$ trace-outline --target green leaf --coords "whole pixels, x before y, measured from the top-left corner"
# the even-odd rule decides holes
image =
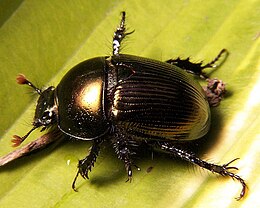
[[[229,93],[218,108],[213,109],[211,132],[202,140],[206,143],[200,152],[204,159],[211,160],[223,164],[237,157],[242,158],[234,164],[241,169],[237,173],[246,180],[249,190],[245,198],[238,202],[233,198],[239,195],[241,185],[228,178],[223,178],[187,165],[181,161],[157,154],[153,160],[148,155],[136,161],[143,171],[134,171],[133,183],[125,183],[126,177],[123,165],[116,157],[111,148],[104,147],[90,176],[90,180],[85,181],[79,177],[77,185],[79,192],[74,192],[70,187],[77,170],[77,162],[87,154],[90,143],[70,141],[44,150],[0,168],[0,207],[169,207],[259,207],[260,181],[259,149],[260,145],[260,93],[260,36],[260,2],[256,0],[204,1],[197,0],[185,1],[138,0],[126,1],[79,0],[73,1],[49,0],[42,1],[2,0],[0,4],[0,58],[1,95],[0,110],[0,152],[1,156],[13,151],[10,140],[13,134],[23,135],[29,131],[34,112],[36,96],[31,96],[27,88],[15,84],[15,78],[18,73],[22,73],[39,86],[57,85],[62,76],[73,66],[85,59],[111,54],[111,41],[113,33],[120,20],[120,11],[127,10],[127,28],[136,30],[124,43],[124,53],[164,60],[180,56],[184,58],[191,56],[193,61],[211,61],[223,47],[229,50],[230,55],[224,64],[210,76],[221,78],[226,83]],[[35,131],[25,142],[31,141],[43,134]],[[148,167],[154,167],[150,173],[146,171]]]

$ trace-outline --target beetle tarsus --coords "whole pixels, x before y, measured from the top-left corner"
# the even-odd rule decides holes
[[[126,162],[125,165],[128,177],[128,180],[127,178],[126,182],[130,182],[131,184],[132,180],[132,170],[131,165],[135,167],[138,171],[141,171],[141,168],[134,164],[131,164]]]
[[[130,32],[126,33],[125,22],[125,16],[126,14],[124,10],[122,13],[122,16],[119,27],[118,26],[115,32],[114,31],[113,44],[113,55],[119,55],[119,54],[121,43],[125,36],[126,36],[133,33],[134,31],[134,30]]]
[[[128,176],[128,180],[127,178],[126,182],[130,182],[131,184],[132,180],[132,171],[130,163],[126,168]]]
[[[202,65],[202,69],[207,68],[216,68],[222,65],[226,59],[229,53],[228,52],[226,49],[222,49],[219,53],[212,61],[208,63],[203,66]],[[224,57],[220,63],[216,63],[218,62],[219,62],[219,61],[222,56],[224,56]]]
[[[126,145],[119,142],[118,144],[117,141],[114,145],[115,151],[119,159],[123,161],[125,166],[126,171],[128,176],[128,178],[126,182],[129,181],[131,182],[132,178],[132,167],[131,169],[132,164],[132,160],[130,154],[131,156],[132,152]]]
[[[134,154],[135,156],[135,149],[138,148],[137,142],[133,140],[130,139],[125,132],[118,127],[115,127],[115,138],[113,142],[112,141],[115,152],[120,160],[124,162],[125,167],[128,177],[128,178],[126,182],[131,182],[132,178],[132,170],[131,166],[133,166],[137,167],[137,166],[133,164],[132,157]]]
[[[245,182],[240,176],[233,173],[228,170],[234,169],[237,170],[239,169],[236,167],[229,167],[230,164],[239,159],[240,158],[236,158],[221,166],[212,164],[214,165],[213,166],[212,172],[218,173],[223,176],[228,176],[232,178],[233,179],[235,179],[241,183],[242,187],[242,189],[239,196],[235,198],[237,199],[235,200],[240,200],[244,196],[246,191],[246,187],[247,187]]]
[[[229,165],[239,158],[236,158],[229,162],[223,165],[217,165],[203,160],[197,157],[194,153],[190,153],[179,148],[174,146],[174,145],[167,142],[157,142],[155,146],[155,147],[159,147],[162,150],[169,153],[174,156],[182,159],[199,166],[212,172],[220,174],[222,176],[228,176],[240,182],[242,186],[242,189],[239,196],[235,199],[239,200],[244,197],[246,190],[246,184],[244,180],[239,176],[229,171],[229,170],[233,169],[238,170],[238,168],[236,167],[229,167]]]

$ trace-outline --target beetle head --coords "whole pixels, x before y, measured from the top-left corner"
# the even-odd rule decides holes
[[[33,128],[25,135],[22,137],[16,135],[12,136],[15,138],[11,141],[14,143],[13,146],[18,146],[28,137],[31,132],[40,127],[42,127],[42,131],[49,127],[56,122],[57,108],[55,104],[54,97],[54,89],[56,89],[52,86],[43,91],[36,87],[28,80],[26,78],[24,75],[20,74],[16,79],[18,84],[25,84],[33,88],[40,96],[37,103],[33,124]]]
[[[44,129],[50,125],[56,122],[56,113],[57,109],[55,104],[54,101],[54,90],[55,88],[51,86],[52,87],[47,88],[46,90],[42,91],[38,100],[36,108],[35,113],[33,124],[33,126],[38,127],[44,126],[43,127]]]

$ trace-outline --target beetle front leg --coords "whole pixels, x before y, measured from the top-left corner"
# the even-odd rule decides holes
[[[93,144],[90,151],[89,155],[85,158],[81,160],[79,160],[78,167],[78,171],[76,175],[72,184],[72,187],[74,191],[77,191],[75,187],[76,181],[79,174],[85,179],[89,179],[88,174],[90,170],[91,172],[92,167],[94,167],[94,163],[95,163],[100,150],[100,144],[104,141],[101,139],[97,140],[94,140]]]
[[[204,65],[201,64],[203,64],[202,62],[196,63],[192,63],[189,58],[185,59],[179,59],[181,58],[167,60],[166,62],[173,65],[177,66],[182,69],[188,72],[199,76],[204,79],[208,78],[208,77],[203,71],[203,69],[208,68],[216,68],[222,64],[224,62],[228,55],[228,51],[226,49],[222,49],[215,59],[208,63]],[[217,63],[219,60],[224,54],[224,59],[218,65]]]
[[[156,142],[155,147],[159,148],[164,151],[167,152],[176,157],[178,157],[196,165],[197,165],[214,173],[217,173],[223,176],[228,176],[239,181],[242,185],[242,189],[239,196],[235,199],[239,200],[244,197],[246,190],[246,184],[244,180],[239,176],[230,171],[231,170],[238,170],[238,168],[234,167],[229,167],[229,165],[233,162],[239,158],[234,159],[228,163],[227,163],[223,165],[217,165],[203,160],[197,157],[194,153],[190,153],[179,148],[174,146],[174,145],[167,142]]]
[[[115,32],[114,31],[113,42],[113,55],[118,55],[120,50],[121,43],[125,36],[130,34],[134,32],[135,31],[132,31],[128,33],[126,33],[125,23],[125,19],[126,13],[124,10],[122,13],[122,16],[119,27],[118,26]]]

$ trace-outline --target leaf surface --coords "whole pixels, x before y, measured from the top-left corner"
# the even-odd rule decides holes
[[[123,43],[123,53],[147,57],[163,61],[172,58],[180,57],[185,58],[190,56],[193,61],[211,61],[223,47],[230,51],[230,56],[220,68],[212,73],[210,77],[217,77],[223,80],[227,85],[228,94],[219,107],[212,110],[213,116],[211,130],[205,138],[200,153],[204,159],[223,164],[237,157],[242,158],[233,164],[239,168],[238,174],[246,180],[249,190],[246,198],[238,202],[233,198],[239,195],[240,184],[229,179],[220,177],[186,164],[156,153],[153,161],[149,155],[137,161],[143,171],[134,171],[134,179],[132,183],[125,183],[126,177],[123,165],[116,157],[111,148],[104,146],[88,182],[79,177],[77,185],[79,192],[74,192],[70,187],[76,172],[77,162],[87,154],[90,143],[68,141],[12,163],[5,167],[0,167],[0,207],[146,207],[259,207],[260,181],[259,151],[260,147],[260,45],[260,2],[256,0],[204,1],[195,0],[155,1],[142,0],[120,1],[83,0],[71,1],[52,0],[40,1],[2,0],[0,4],[0,77],[2,78],[0,95],[1,99],[0,106],[0,156],[5,155],[13,150],[10,140],[13,134],[23,135],[29,130],[33,116],[37,97],[28,88],[19,86],[15,82],[16,74],[22,73],[39,87],[57,85],[62,77],[71,67],[84,60],[98,56],[110,55],[112,35],[120,20],[120,12],[124,9],[127,13],[127,29],[136,31]],[[25,142],[31,141],[40,136],[41,132],[35,132]],[[146,171],[148,167],[154,167],[150,173]]]

